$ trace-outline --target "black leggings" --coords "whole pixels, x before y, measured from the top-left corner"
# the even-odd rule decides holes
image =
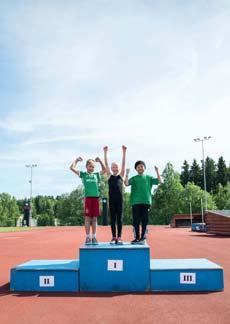
[[[122,220],[123,216],[122,209],[122,200],[118,200],[116,201],[110,200],[109,202],[110,216],[111,224],[112,236],[114,237],[121,237],[122,231]],[[117,223],[117,227],[116,229],[116,225]],[[116,235],[117,232],[117,236]]]
[[[140,238],[142,239],[146,238],[146,233],[148,221],[148,215],[149,207],[151,206],[144,204],[136,204],[132,206],[133,224],[135,236],[135,238],[139,240]],[[141,233],[141,238],[140,235],[140,222],[142,226]]]

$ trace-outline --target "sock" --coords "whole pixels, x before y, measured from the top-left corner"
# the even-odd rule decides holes
[[[86,234],[86,238],[90,238],[90,234]]]
[[[92,238],[96,238],[96,233],[94,234],[92,234]]]

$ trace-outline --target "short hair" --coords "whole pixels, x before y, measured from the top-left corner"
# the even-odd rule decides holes
[[[92,159],[88,159],[86,162],[86,168],[90,163],[94,162],[92,163],[95,163],[95,160]]]
[[[144,161],[140,160],[139,160],[135,163],[135,167],[134,165],[135,169],[136,169],[138,165],[142,164],[146,170],[146,166]]]

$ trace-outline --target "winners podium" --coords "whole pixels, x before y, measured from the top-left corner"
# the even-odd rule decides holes
[[[150,259],[150,249],[148,245],[134,245],[127,243],[120,245],[111,245],[108,243],[100,243],[97,245],[83,245],[80,249],[80,260],[33,260],[17,266],[11,269],[10,287],[11,291],[64,292],[145,292],[149,291],[156,292],[171,292],[200,291],[204,292],[213,291],[220,291],[224,289],[223,271],[222,267],[206,259]]]

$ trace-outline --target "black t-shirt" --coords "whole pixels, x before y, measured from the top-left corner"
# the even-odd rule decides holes
[[[119,175],[115,176],[113,175],[112,174],[108,180],[109,190],[109,196],[110,200],[113,200],[122,199],[122,194],[123,180],[121,176]]]

